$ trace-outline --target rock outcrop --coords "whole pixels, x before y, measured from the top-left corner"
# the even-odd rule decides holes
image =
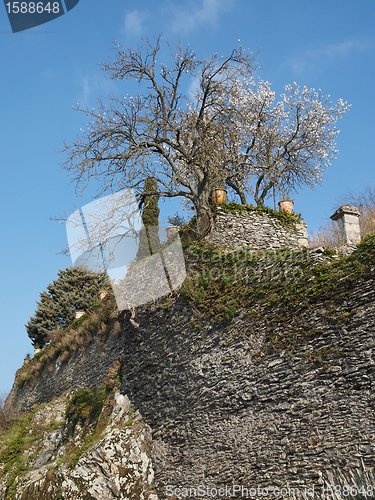
[[[73,500],[90,499],[101,500],[122,499],[157,500],[157,494],[152,490],[153,478],[153,470],[150,458],[151,434],[149,427],[143,422],[138,412],[132,410],[127,397],[115,392],[112,406],[103,408],[97,422],[87,422],[82,416],[76,421],[74,413],[68,411],[74,394],[69,392],[50,403],[37,408],[21,427],[18,436],[22,449],[22,458],[26,457],[20,469],[19,461],[6,463],[7,470],[3,475],[0,482],[0,498],[47,500],[64,499]],[[96,426],[102,426],[100,433]]]

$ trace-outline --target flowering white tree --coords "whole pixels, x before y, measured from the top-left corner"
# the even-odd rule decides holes
[[[157,180],[159,188],[157,195],[163,197],[183,197],[191,202],[196,212],[198,233],[202,237],[210,228],[211,217],[210,202],[212,190],[215,186],[226,185],[239,195],[241,203],[246,203],[246,192],[253,192],[256,203],[262,205],[272,186],[295,188],[304,184],[312,186],[321,181],[322,171],[335,155],[334,140],[336,135],[335,122],[349,107],[341,101],[334,106],[309,89],[299,90],[296,85],[288,86],[281,102],[275,103],[275,95],[267,82],[254,83],[254,57],[240,48],[234,51],[226,58],[214,55],[208,60],[198,59],[191,49],[178,46],[176,51],[171,50],[171,66],[162,64],[157,68],[156,58],[161,48],[159,37],[153,45],[146,39],[146,48],[134,50],[115,44],[116,57],[101,67],[113,79],[135,78],[143,89],[140,95],[108,98],[108,106],[98,101],[97,110],[81,109],[90,119],[91,123],[81,137],[63,149],[68,154],[65,166],[73,175],[78,187],[84,189],[94,177],[101,182],[101,194],[109,190],[134,188],[142,198],[142,186],[145,179],[151,177]],[[188,87],[191,76],[198,82],[191,98],[182,90]]]
[[[328,96],[323,99],[320,93],[306,87],[300,89],[296,84],[284,86],[286,93],[281,95],[282,100],[275,103],[275,92],[271,91],[269,83],[261,81],[257,84],[253,80],[237,82],[237,90],[229,96],[231,107],[235,110],[239,110],[235,114],[235,125],[237,143],[233,149],[238,152],[235,167],[243,179],[254,180],[253,195],[257,205],[263,205],[268,192],[275,186],[284,191],[295,190],[304,185],[314,187],[322,181],[324,169],[328,167],[338,152],[335,148],[335,138],[339,132],[335,127],[337,119],[343,116],[350,106],[341,99],[335,104],[331,103]],[[243,203],[245,198],[241,197]]]

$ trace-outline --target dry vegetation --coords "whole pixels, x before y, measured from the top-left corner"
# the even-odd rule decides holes
[[[331,249],[340,245],[341,239],[341,232],[336,222],[330,220],[327,224],[321,227],[315,232],[311,233],[308,240],[310,248],[321,247]]]
[[[362,238],[369,234],[375,234],[375,188],[366,187],[363,192],[356,194],[352,192],[348,192],[341,200],[340,205],[345,204],[349,204],[359,208],[361,215],[359,219],[361,234]],[[309,236],[309,244],[310,248],[321,246],[325,248],[333,248],[339,245],[341,241],[341,233],[336,222],[330,221]]]
[[[82,317],[73,321],[69,327],[65,329],[55,330],[49,332],[49,337],[50,343],[45,346],[41,352],[37,354],[31,359],[27,360],[21,368],[17,371],[15,379],[16,385],[21,386],[25,383],[36,379],[43,368],[51,361],[58,358],[61,363],[66,362],[75,351],[84,349],[93,339],[96,334],[103,340],[112,332],[117,335],[121,334],[120,313],[115,304],[113,295],[109,294],[100,303],[96,304]]]
[[[10,422],[15,416],[14,410],[13,410],[11,405],[10,404],[6,405],[5,403],[7,398],[7,394],[4,392],[0,394],[0,433],[7,429]]]

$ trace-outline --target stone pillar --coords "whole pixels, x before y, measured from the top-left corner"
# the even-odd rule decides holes
[[[361,238],[360,233],[359,220],[360,212],[358,208],[353,206],[347,205],[341,205],[330,218],[338,223],[342,236],[342,242],[345,244],[350,244],[355,245],[359,243]]]
[[[308,239],[307,224],[305,223],[297,223],[296,226],[296,235],[299,247],[303,247],[307,248],[308,246]]]

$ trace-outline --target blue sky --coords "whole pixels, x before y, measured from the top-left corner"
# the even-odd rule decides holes
[[[5,9],[0,9],[1,71],[1,109],[0,160],[2,176],[1,216],[1,318],[0,391],[10,391],[16,370],[22,365],[24,355],[32,350],[24,325],[34,313],[39,294],[57,275],[58,269],[71,265],[69,258],[58,253],[67,243],[65,225],[48,219],[89,203],[94,193],[93,188],[78,198],[66,172],[59,166],[66,158],[55,150],[62,148],[64,139],[71,142],[86,123],[84,114],[71,110],[75,103],[94,108],[97,98],[112,94],[136,93],[134,83],[108,81],[98,65],[111,55],[110,45],[115,40],[126,46],[139,46],[141,37],[156,37],[159,33],[172,44],[178,40],[207,57],[214,53],[226,55],[241,42],[242,47],[258,53],[259,77],[270,82],[277,94],[282,93],[284,84],[294,83],[320,89],[334,101],[341,97],[353,105],[337,126],[341,131],[336,144],[341,153],[326,172],[325,182],[313,191],[307,188],[295,196],[295,210],[302,213],[310,233],[324,224],[338,205],[341,195],[349,190],[358,191],[375,183],[374,158],[374,118],[375,4],[372,0],[342,1],[324,0],[261,0],[140,1],[133,3],[123,0],[80,0],[79,4],[68,13],[51,22],[20,33],[12,34]],[[167,212],[174,214],[177,209],[161,202],[162,220]]]

